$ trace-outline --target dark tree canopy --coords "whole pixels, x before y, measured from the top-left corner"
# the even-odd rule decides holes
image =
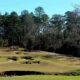
[[[76,8],[72,11],[66,11],[64,15],[56,14],[54,14],[50,19],[49,17],[45,12],[43,8],[39,6],[40,7],[35,8],[34,12],[29,13],[27,10],[22,11],[21,14],[22,15],[19,15],[14,11],[10,13],[10,14],[6,12],[5,14],[1,14],[0,12],[0,46],[2,47],[7,46],[16,45],[26,48],[26,50],[30,50],[28,51],[35,50],[41,50],[55,52],[64,54],[68,55],[72,55],[80,57],[80,8]]]

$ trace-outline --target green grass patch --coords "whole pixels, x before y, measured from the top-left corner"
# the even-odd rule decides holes
[[[27,75],[29,76],[21,76],[9,77],[0,77],[0,80],[80,80],[80,76],[58,76],[46,75],[29,75],[31,76]]]

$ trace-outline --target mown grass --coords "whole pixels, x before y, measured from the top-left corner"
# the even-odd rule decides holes
[[[80,76],[58,76],[46,75],[29,75],[27,76],[21,76],[9,77],[0,77],[0,80],[80,80]]]

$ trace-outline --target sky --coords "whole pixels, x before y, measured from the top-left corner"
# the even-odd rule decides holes
[[[35,8],[39,6],[43,7],[45,12],[50,16],[52,16],[54,14],[63,14],[67,11],[73,10],[74,8],[72,7],[76,4],[80,4],[80,0],[0,0],[0,12],[2,13],[9,12],[9,13],[13,11],[15,11],[19,14],[22,12],[20,11],[27,10],[30,12],[34,12]]]

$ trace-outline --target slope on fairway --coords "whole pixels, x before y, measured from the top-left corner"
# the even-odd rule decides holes
[[[19,50],[17,51],[11,51],[7,49],[9,48],[3,48],[1,49],[0,50],[0,72],[11,71],[34,71],[48,73],[54,73],[59,72],[63,73],[66,72],[80,69],[80,59],[75,57],[68,57],[63,55],[59,55],[54,53],[51,53],[42,51],[28,52]],[[26,57],[32,57],[32,59],[26,59]],[[16,60],[13,59],[15,56]],[[37,63],[38,62],[40,63]]]

